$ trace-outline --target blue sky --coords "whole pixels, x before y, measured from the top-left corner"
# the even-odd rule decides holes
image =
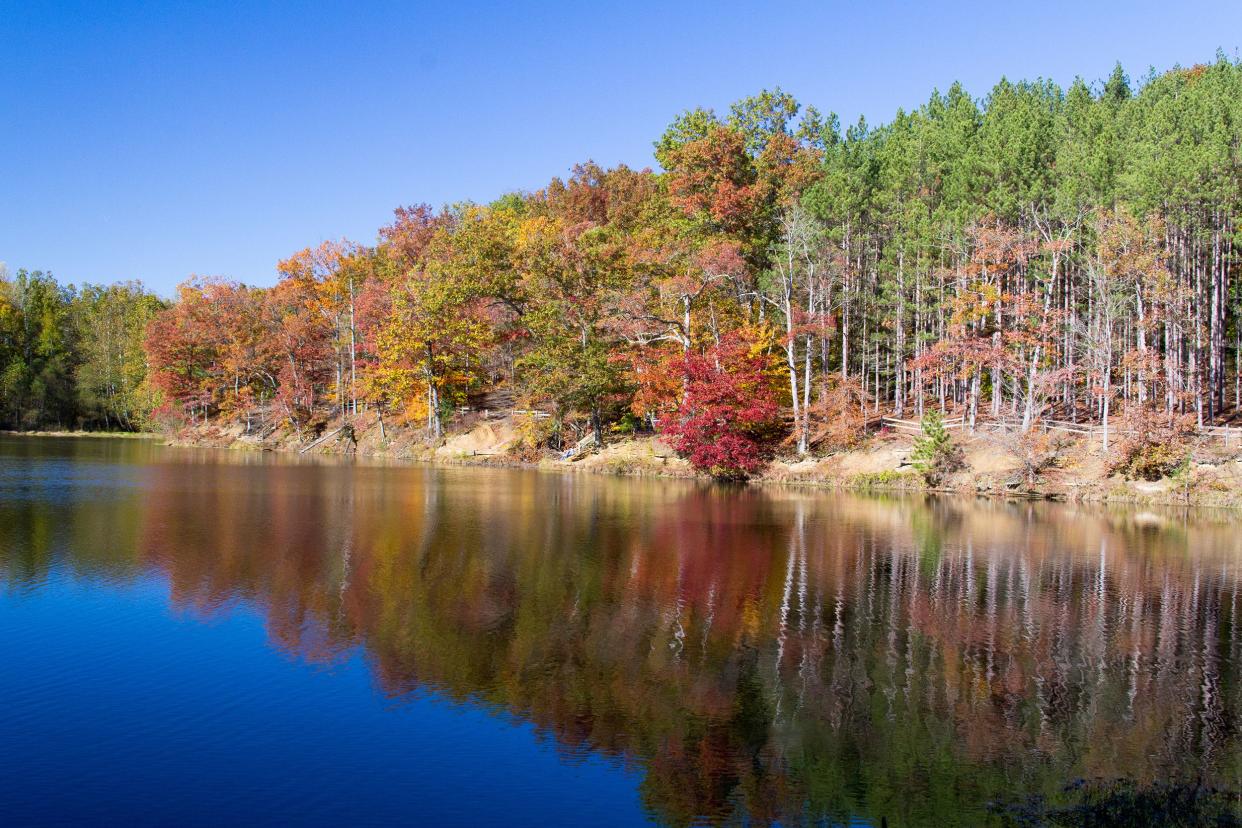
[[[582,4],[556,3],[151,3],[0,0],[0,255],[9,268],[50,269],[65,282],[105,282],[136,277],[165,294],[191,273],[222,275],[261,285],[274,282],[276,260],[306,245],[344,236],[370,242],[398,204],[490,199],[506,191],[536,188],[581,160],[651,166],[651,143],[676,113],[697,104],[724,110],[731,101],[775,84],[849,123],[861,114],[876,123],[960,79],[978,97],[1000,77],[1101,78],[1119,59],[1130,74],[1211,60],[1219,47],[1234,57],[1242,45],[1242,2],[907,3],[855,2]]]

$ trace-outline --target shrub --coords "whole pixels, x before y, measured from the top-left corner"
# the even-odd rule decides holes
[[[1065,451],[1074,441],[1064,433],[1044,432],[1035,428],[1024,433],[1019,431],[1003,431],[991,438],[996,445],[1012,454],[1021,464],[1021,480],[1010,480],[1012,485],[1024,484],[1029,488],[1033,488],[1041,474],[1048,469],[1058,466],[1062,461]]]
[[[1189,440],[1193,432],[1193,420],[1188,417],[1173,417],[1144,408],[1135,407],[1122,416],[1119,431],[1122,438],[1116,443],[1109,467],[1110,473],[1122,475],[1128,479],[1156,481],[1171,475],[1187,462],[1190,449]]]
[[[150,412],[147,423],[148,427],[152,428],[166,435],[173,435],[185,427],[187,423],[183,413],[176,408],[173,404],[165,402],[155,408]]]
[[[848,450],[866,437],[866,414],[867,396],[862,389],[861,383],[855,378],[844,379],[834,374],[826,379],[818,402],[811,408],[816,428],[811,436],[811,443],[827,451]]]
[[[1158,481],[1173,474],[1184,464],[1186,456],[1179,446],[1167,444],[1149,444],[1140,446],[1130,452],[1122,468],[1124,475],[1129,479],[1139,479],[1149,481]]]
[[[556,425],[551,418],[541,418],[530,415],[518,415],[515,419],[517,439],[508,452],[521,462],[535,462],[540,459],[555,433]]]
[[[642,421],[631,411],[627,410],[622,414],[621,418],[610,426],[609,430],[616,434],[631,435],[635,434],[641,430],[643,425]]]
[[[909,476],[897,470],[885,470],[877,472],[862,472],[852,475],[849,479],[849,485],[853,488],[861,489],[884,488],[896,488],[901,487],[908,482]]]

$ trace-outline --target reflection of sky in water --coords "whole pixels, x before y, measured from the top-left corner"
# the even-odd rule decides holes
[[[1233,724],[1241,691],[1236,627],[1236,532],[1228,514],[1084,509],[1049,504],[865,498],[781,489],[724,490],[667,481],[632,481],[502,470],[432,469],[167,450],[145,442],[0,439],[0,738],[0,805],[16,805],[33,820],[56,814],[213,822],[258,814],[331,822],[401,821],[629,824],[647,815],[671,822],[860,814],[894,823],[978,825],[988,799],[1052,791],[1075,776],[1236,778],[1239,753]]]
[[[353,649],[325,666],[279,656],[268,646],[262,613],[240,604],[206,623],[169,607],[167,585],[157,576],[143,576],[123,586],[104,586],[55,572],[36,591],[0,597],[3,667],[0,671],[0,797],[6,824],[106,823],[182,825],[261,824],[576,824],[588,813],[592,824],[625,825],[643,822],[634,775],[606,759],[585,755],[568,762],[530,726],[479,706],[458,704],[429,692],[394,700],[374,691],[365,655]]]

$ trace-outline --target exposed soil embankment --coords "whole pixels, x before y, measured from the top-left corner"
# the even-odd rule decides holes
[[[208,424],[187,428],[167,441],[173,445],[330,455],[354,455],[459,465],[542,467],[622,475],[692,477],[696,474],[666,443],[652,435],[609,439],[598,449],[585,440],[582,450],[561,452],[533,451],[523,448],[523,418],[512,415],[476,418],[457,429],[451,430],[438,443],[429,441],[424,430],[386,424],[383,428],[374,416],[361,415],[345,429],[342,422],[333,422],[314,432],[299,432],[287,427],[245,428],[240,425]]]
[[[557,453],[524,449],[522,418],[500,416],[463,423],[437,443],[428,442],[422,430],[381,424],[372,416],[363,415],[348,423],[334,422],[315,432],[298,432],[286,427],[247,430],[240,426],[205,425],[187,429],[171,440],[170,444],[331,455],[351,454],[453,465],[519,466],[620,475],[695,477],[697,473],[661,439],[650,435],[611,437],[597,450],[587,440],[580,450]],[[956,435],[962,466],[941,478],[934,490],[970,495],[1049,498],[1076,501],[1242,507],[1242,447],[1212,447],[1196,451],[1193,461],[1178,474],[1161,480],[1131,480],[1109,472],[1109,462],[1097,442],[1085,438],[1069,441],[1034,476],[1014,449],[991,434]],[[889,432],[874,436],[848,450],[803,459],[777,458],[754,482],[821,486],[867,490],[928,491],[930,487],[910,463],[914,436]]]

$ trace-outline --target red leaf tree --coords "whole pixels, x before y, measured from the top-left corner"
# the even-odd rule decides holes
[[[781,427],[781,409],[770,371],[770,360],[766,352],[755,353],[750,344],[734,334],[704,353],[689,353],[684,358],[685,391],[677,411],[659,419],[659,430],[671,439],[674,449],[689,460],[692,466],[722,480],[744,480],[761,469],[768,460],[772,438]]]

